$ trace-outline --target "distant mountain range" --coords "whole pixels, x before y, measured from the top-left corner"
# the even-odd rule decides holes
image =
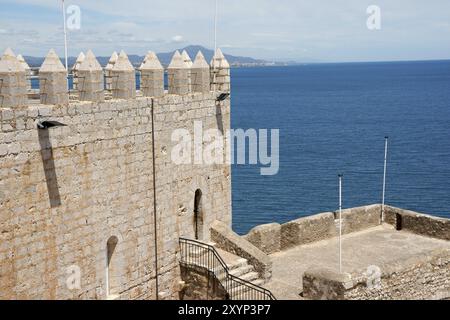
[[[248,57],[236,56],[224,54],[226,58],[232,67],[247,66],[260,66],[283,65],[283,63],[279,63]],[[208,62],[213,58],[214,51],[198,45],[193,45],[178,49],[181,53],[185,49],[193,61],[199,50],[202,52]],[[31,67],[40,67],[44,61],[43,57],[24,56],[24,58]],[[158,58],[164,66],[169,65],[175,50],[171,52],[157,53]],[[129,59],[134,66],[139,66],[143,60],[145,56],[133,55],[128,55]],[[100,56],[96,58],[103,67],[108,63],[110,57]],[[68,60],[69,67],[72,67],[76,61],[76,57],[69,57]]]

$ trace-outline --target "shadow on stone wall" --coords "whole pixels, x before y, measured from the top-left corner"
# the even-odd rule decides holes
[[[224,133],[224,130],[223,119],[221,106],[220,102],[216,102],[216,118],[217,126],[223,136]]]
[[[41,148],[40,152],[42,160],[48,192],[49,199],[51,208],[57,207],[61,205],[61,200],[55,167],[54,160],[53,151],[51,143],[48,129],[38,129],[38,135],[40,147]]]
[[[181,277],[185,284],[184,288],[180,291],[179,296],[180,300],[228,300],[228,294],[218,279],[206,269],[198,267],[181,265]]]

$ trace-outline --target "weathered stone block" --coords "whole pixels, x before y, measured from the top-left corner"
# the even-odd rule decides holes
[[[253,265],[258,273],[262,278],[267,280],[271,278],[272,263],[270,259],[266,254],[242,237],[233,232],[230,227],[223,222],[215,220],[210,229],[211,235],[211,240],[215,242],[218,247],[235,254],[243,258],[247,259],[249,264]]]
[[[317,241],[333,237],[337,235],[334,219],[334,214],[330,212],[298,219],[281,225],[281,241],[280,245],[282,251],[292,247]]]
[[[380,225],[381,219],[381,206],[377,204],[373,205],[342,210],[343,228],[343,234],[355,232]],[[335,213],[336,219],[339,219],[339,213],[337,210]]]
[[[245,237],[245,239],[267,254],[272,254],[272,253],[280,251],[281,245],[281,225],[277,223],[272,223],[258,226],[252,229]]]

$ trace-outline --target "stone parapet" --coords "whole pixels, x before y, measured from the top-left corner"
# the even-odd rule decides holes
[[[212,90],[220,92],[226,92],[224,93],[230,92],[231,88],[230,73],[230,65],[226,59],[220,48],[215,52],[215,53],[212,59],[211,64],[211,76]]]
[[[277,223],[267,224],[258,226],[252,229],[244,238],[262,251],[267,254],[271,254],[277,252],[281,250],[281,225]]]
[[[133,66],[129,60],[127,54],[123,51],[121,51],[118,58],[113,67],[111,71],[111,76],[112,80],[111,87],[112,97],[115,99],[134,99],[136,96],[136,77],[135,70]]]
[[[59,105],[68,104],[69,100],[67,78],[67,72],[56,53],[52,48],[46,57],[39,71],[40,97],[41,104],[52,105]]]
[[[325,269],[311,269],[305,272],[303,278],[303,296],[308,299],[323,300],[387,300],[446,299],[450,298],[450,249],[443,249],[394,263],[378,266],[379,274],[372,270],[360,270],[350,273],[339,274],[334,271]]]
[[[169,94],[184,95],[190,93],[189,82],[190,67],[187,65],[182,56],[177,50],[173,57],[171,62],[168,67],[168,80]]]
[[[248,260],[248,263],[254,266],[260,277],[266,280],[271,279],[272,269],[272,263],[268,255],[263,252],[255,246],[242,237],[233,232],[229,226],[225,223],[220,221],[215,221],[211,226],[210,233],[211,231],[211,240],[220,248]]]
[[[333,237],[337,235],[337,230],[336,230],[334,214],[330,212],[328,212],[298,219],[281,225],[281,232],[280,249],[285,250],[297,246]]]
[[[26,71],[24,67],[16,57],[11,49],[8,48],[0,59],[0,108],[20,107],[27,104],[27,88]]]
[[[200,51],[196,57],[194,62],[192,65],[190,77],[191,79],[191,84],[192,92],[200,92],[205,93],[211,91],[210,74],[210,68],[202,53]]]
[[[439,239],[450,241],[450,219],[442,218],[424,214],[389,206],[385,206],[385,222],[394,226],[399,230],[406,230],[418,234]]]
[[[141,91],[144,96],[151,97],[160,97],[164,95],[164,69],[159,60],[154,52],[149,52],[146,56],[140,68],[141,74]]]
[[[78,72],[78,93],[80,101],[87,101],[100,102],[104,100],[104,83],[103,70],[92,51],[90,49],[81,63],[78,67],[77,74]]]

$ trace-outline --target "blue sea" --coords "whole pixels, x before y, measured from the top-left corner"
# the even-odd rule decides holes
[[[256,225],[273,222],[283,223],[301,217],[338,208],[338,173],[344,174],[343,197],[343,207],[352,207],[381,202],[384,153],[384,136],[390,136],[389,147],[386,204],[444,217],[450,217],[450,61],[431,61],[425,62],[359,63],[339,64],[315,64],[290,67],[243,68],[232,69],[232,127],[245,129],[252,128],[280,129],[280,170],[276,176],[260,176],[260,166],[234,165],[232,171],[233,229],[243,235]]]

